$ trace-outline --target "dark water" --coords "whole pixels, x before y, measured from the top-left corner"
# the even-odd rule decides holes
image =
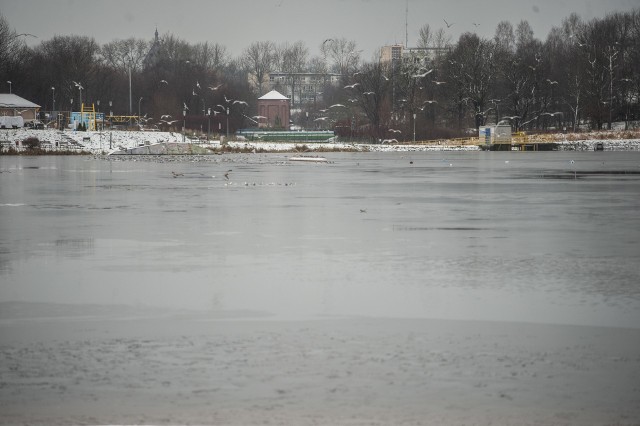
[[[0,301],[22,301],[142,305],[220,311],[255,311],[281,318],[344,315],[501,320],[640,327],[640,153],[619,152],[523,153],[507,152],[359,153],[329,154],[330,164],[289,163],[284,154],[215,156],[205,161],[111,161],[82,157],[0,157]]]

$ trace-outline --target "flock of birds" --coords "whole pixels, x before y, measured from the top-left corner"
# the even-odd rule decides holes
[[[359,82],[354,82],[344,86],[344,89],[358,94],[362,95],[362,98],[353,97],[348,99],[348,102],[354,103],[361,102],[367,102],[367,100],[376,96],[376,92],[368,90],[362,90],[362,84]],[[425,78],[434,72],[434,69],[421,68],[414,74],[410,75],[411,78],[421,80]],[[428,100],[424,100],[418,108],[422,112],[429,105],[437,104],[437,100],[429,99]],[[328,112],[336,108],[345,108],[345,105],[341,104],[334,104],[325,109],[320,109],[319,112],[324,113]],[[446,81],[438,80],[430,80],[436,87],[447,83]],[[328,116],[322,116],[313,120],[316,122],[323,122],[331,118]],[[352,74],[353,79],[362,74],[361,72],[357,71]],[[391,133],[401,133],[401,130],[391,129],[387,129]],[[382,74],[382,79],[389,82],[389,78]],[[400,99],[401,103],[407,99]],[[324,42],[330,41],[332,39],[329,39]],[[422,90],[423,86],[420,87]]]
[[[212,114],[215,116],[224,113],[228,114],[228,111],[231,106],[249,106],[246,101],[238,99],[230,99],[225,94],[223,95],[226,105],[218,104],[212,108],[208,108],[208,114]],[[162,114],[157,122],[162,125],[171,126],[181,121],[179,119],[175,119],[169,114]],[[199,91],[203,88],[197,80],[195,86],[192,90],[192,96],[201,96]],[[217,91],[223,87],[224,83],[212,86],[207,86],[207,89],[213,92]],[[140,118],[141,123],[147,124],[152,121],[154,121],[154,118],[148,118],[146,114]],[[168,86],[169,82],[163,78],[158,84],[162,86]],[[190,110],[190,109],[186,101],[184,101],[182,107],[185,112]],[[259,119],[265,117],[257,116],[252,117]],[[203,107],[203,114],[204,112],[204,105]]]
[[[228,106],[217,104],[213,110],[209,109],[209,113],[216,115],[222,113],[228,113],[229,106],[238,105],[248,106],[248,102],[237,99],[228,99],[225,93],[224,99]],[[417,79],[424,79],[432,73],[435,69],[427,69],[421,68],[418,73],[412,75],[411,77]],[[172,120],[171,115],[165,114],[160,117],[159,123],[170,126],[181,120],[176,119]],[[526,123],[533,121],[544,115],[552,117],[562,114],[562,112],[543,112]],[[326,109],[320,109],[319,112],[325,113],[336,108],[346,108],[345,105],[339,103],[330,106]],[[418,109],[423,112],[427,105],[437,104],[437,100],[425,100]],[[347,90],[357,90],[361,85],[358,81],[343,87]],[[206,86],[210,91],[216,91],[223,87],[224,83],[213,86]],[[365,97],[372,97],[377,94],[373,91],[362,91],[361,94]],[[328,116],[322,116],[314,119],[314,122],[322,122],[330,119]],[[436,80],[430,80],[434,85],[439,86],[447,83],[446,81]],[[517,116],[505,116],[500,120],[514,120],[522,118]],[[265,117],[257,115],[249,118],[256,123]],[[450,28],[456,23],[443,20],[447,28]],[[167,80],[161,79],[158,84],[165,85],[170,85]],[[83,88],[80,83],[73,81],[74,85],[82,91]],[[189,108],[186,102],[183,102],[183,110],[188,112]],[[358,98],[349,98],[348,101],[352,103],[358,102]],[[200,96],[194,87],[192,91],[192,96]],[[551,85],[557,85],[558,81],[546,80]],[[149,121],[154,120],[145,116],[140,120]],[[199,90],[202,88],[198,80],[195,86]],[[327,39],[323,43],[323,47],[326,43],[334,41],[332,39]],[[354,78],[362,73],[357,71],[353,75]],[[400,132],[399,130],[389,129],[391,133]],[[389,81],[388,77],[382,75],[383,80]],[[480,24],[474,22],[473,25],[477,28]],[[221,111],[214,110],[219,107]]]

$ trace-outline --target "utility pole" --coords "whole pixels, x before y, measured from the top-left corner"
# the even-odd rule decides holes
[[[132,93],[131,86],[132,88],[131,81],[131,66],[129,63],[129,116],[133,115],[132,114]]]

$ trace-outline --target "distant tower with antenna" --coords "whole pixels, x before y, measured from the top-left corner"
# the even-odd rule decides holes
[[[408,2],[410,1],[406,0],[405,20],[405,47],[408,47]]]

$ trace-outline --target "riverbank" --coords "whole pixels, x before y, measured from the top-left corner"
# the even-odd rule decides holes
[[[116,131],[110,132],[79,132],[50,130],[11,129],[0,131],[0,141],[2,145],[2,152],[6,154],[24,153],[35,155],[47,152],[57,154],[75,153],[96,154],[128,153],[157,154],[213,154],[231,152],[329,152],[336,151],[367,152],[465,151],[477,151],[481,148],[475,140],[446,140],[417,142],[413,144],[400,143],[396,144],[368,144],[344,142],[307,143],[303,141],[297,142],[264,142],[237,140],[222,143],[217,139],[207,140],[186,138],[181,133],[163,132]],[[640,131],[612,131],[534,135],[526,136],[529,143],[555,143],[557,150],[593,150],[596,143],[604,142],[604,150],[617,151],[631,151],[640,150]],[[40,143],[40,151],[32,150],[28,152],[23,142],[31,138],[36,138]]]

